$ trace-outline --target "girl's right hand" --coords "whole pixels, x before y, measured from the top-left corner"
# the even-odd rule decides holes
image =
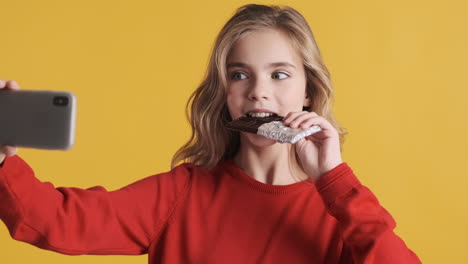
[[[6,145],[0,145],[0,164],[2,164],[6,156],[13,156],[16,154],[17,150],[18,149],[14,146]],[[20,86],[14,81],[13,80],[7,81],[3,79],[0,79],[0,89],[19,90]]]

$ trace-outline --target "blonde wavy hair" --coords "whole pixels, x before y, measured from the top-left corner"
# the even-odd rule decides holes
[[[171,164],[171,169],[181,162],[190,162],[196,165],[205,167],[209,169],[217,166],[222,161],[233,158],[239,148],[240,141],[239,132],[226,129],[224,123],[232,120],[227,108],[225,90],[227,83],[226,62],[230,51],[236,41],[248,32],[269,28],[279,29],[287,33],[293,46],[302,57],[306,76],[306,92],[311,101],[311,105],[303,110],[312,111],[325,118],[335,127],[339,134],[341,146],[344,142],[344,137],[347,133],[334,118],[331,107],[334,100],[334,95],[330,79],[330,74],[323,62],[319,50],[312,32],[304,17],[296,10],[288,6],[247,4],[237,9],[235,13],[224,26],[218,35],[210,58],[205,78],[189,98],[186,107],[186,114],[192,128],[192,134],[189,140],[174,154]]]

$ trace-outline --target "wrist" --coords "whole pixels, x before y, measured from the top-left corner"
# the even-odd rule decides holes
[[[331,162],[327,164],[323,167],[323,169],[320,174],[320,177],[336,168],[337,167],[344,162],[340,159],[333,162]]]

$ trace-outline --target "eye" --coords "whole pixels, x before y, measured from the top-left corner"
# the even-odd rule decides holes
[[[281,72],[277,72],[275,73],[271,76],[275,79],[284,79],[288,77],[289,77],[289,75],[285,73]],[[285,76],[283,78],[279,77],[281,76]]]
[[[244,73],[240,72],[233,72],[231,75],[231,79],[234,80],[239,80],[244,79],[246,78],[242,78],[241,75],[247,76]]]

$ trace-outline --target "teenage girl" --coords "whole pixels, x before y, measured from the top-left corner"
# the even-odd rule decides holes
[[[328,70],[322,60],[313,35],[304,17],[292,7],[253,5],[241,6],[218,35],[204,80],[190,98],[188,106],[193,137],[174,155],[171,171],[148,177],[115,191],[108,191],[100,186],[87,189],[56,187],[49,183],[39,181],[24,160],[17,156],[15,146],[4,146],[0,155],[0,216],[13,238],[46,249],[70,255],[89,254],[149,254],[149,263],[420,263],[418,258],[393,231],[396,223],[368,188],[361,184],[347,163],[342,161],[340,148],[345,132],[334,119],[331,107],[333,93]],[[293,128],[319,125],[322,131],[307,137],[294,144],[283,144],[259,135],[227,130],[223,124],[246,115],[261,116],[272,113],[284,116],[284,124]],[[19,89],[17,82],[0,80],[0,88]]]

